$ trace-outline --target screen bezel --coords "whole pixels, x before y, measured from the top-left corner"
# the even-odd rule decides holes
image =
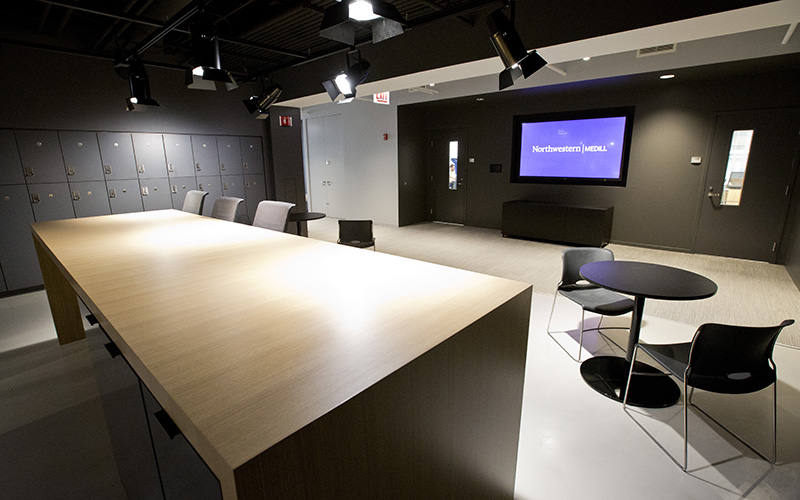
[[[626,187],[629,162],[634,114],[634,106],[629,107],[621,107],[524,115],[514,115],[513,120],[513,128],[511,182],[529,184],[553,184],[611,186]],[[520,166],[522,123],[575,120],[613,117],[626,117],[625,125],[620,173],[618,178],[565,177],[520,176]]]

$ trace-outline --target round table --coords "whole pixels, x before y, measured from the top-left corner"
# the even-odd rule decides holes
[[[287,221],[296,223],[297,235],[301,235],[301,230],[300,223],[307,221],[321,219],[326,217],[326,213],[316,212],[298,212],[294,213],[289,213]]]
[[[580,275],[588,281],[613,291],[634,296],[634,306],[625,358],[614,356],[599,356],[588,359],[581,364],[581,373],[585,381],[597,391],[617,401],[623,401],[634,346],[639,341],[645,298],[667,300],[696,300],[714,296],[718,286],[711,280],[699,274],[676,268],[657,264],[628,261],[603,261],[586,264],[580,268]],[[679,400],[681,392],[678,386],[668,375],[646,364],[637,362],[634,368],[634,379],[631,384],[631,392],[628,396],[627,404],[643,407],[655,408],[671,406]]]

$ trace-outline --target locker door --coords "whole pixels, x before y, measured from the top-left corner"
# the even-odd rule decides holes
[[[198,176],[220,175],[218,151],[217,150],[216,138],[212,136],[191,136],[192,148],[195,165],[195,175]]]
[[[260,201],[266,200],[266,188],[264,175],[258,175],[252,174],[244,176],[245,192],[245,202],[248,215],[251,221],[254,220],[255,212]]]
[[[242,156],[240,146],[240,142],[238,137],[217,137],[217,142],[220,166],[220,170],[223,175],[243,174]]]
[[[98,181],[76,182],[70,183],[71,194],[73,206],[77,217],[84,217],[104,215],[109,215],[111,212],[105,180]]]
[[[13,130],[0,130],[0,185],[21,184],[25,184],[25,180],[15,137]]]
[[[104,180],[103,169],[96,132],[71,132],[59,131],[59,137],[67,174],[70,182],[96,181]]]
[[[62,183],[51,183],[30,185],[28,189],[30,194],[30,198],[36,222],[73,218],[75,217],[71,199],[71,195],[68,183],[64,182]]]
[[[167,178],[167,169],[163,139],[160,134],[152,134],[132,133],[134,151],[139,179],[160,178]]]
[[[98,134],[98,140],[100,147],[101,156],[106,180],[138,179],[137,173],[131,138],[131,134],[121,133],[109,133],[103,132]]]
[[[17,131],[16,136],[24,173],[28,184],[39,183],[54,183],[67,181],[58,135],[56,131]]]
[[[143,207],[142,198],[139,191],[139,181],[135,180],[110,180],[106,182],[108,190],[108,195],[112,213],[115,214],[135,212],[139,212],[143,211]]]
[[[223,196],[220,176],[197,176],[197,189],[208,192],[209,194],[205,199],[203,213],[204,216],[210,216],[212,211],[213,205],[216,199]]]
[[[160,179],[140,179],[142,199],[145,211],[168,209],[172,209],[172,199],[170,193],[169,179],[164,178]]]
[[[240,145],[242,153],[242,166],[245,174],[264,174],[264,167],[262,151],[261,137],[240,137]]]
[[[172,199],[172,206],[174,209],[181,210],[183,206],[184,201],[187,191],[197,189],[196,179],[193,175],[192,177],[174,177],[170,179],[170,191]]]
[[[195,176],[195,169],[192,151],[190,136],[186,135],[165,134],[163,137],[167,163],[168,176],[173,177],[191,177]]]
[[[13,290],[41,285],[42,279],[37,257],[31,234],[30,224],[34,222],[34,216],[26,185],[16,185],[0,186],[0,264],[2,268],[6,286],[8,290]]]

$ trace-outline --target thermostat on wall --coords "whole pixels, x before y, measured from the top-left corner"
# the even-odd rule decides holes
[[[691,159],[690,161],[692,165],[700,165],[702,162],[702,158],[698,156],[694,156],[696,157],[691,157]]]

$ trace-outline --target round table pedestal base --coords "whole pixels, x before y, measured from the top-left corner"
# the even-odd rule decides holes
[[[681,391],[677,384],[666,374],[646,364],[638,362],[635,365],[630,394],[626,404],[634,406],[650,408],[662,408],[674,405],[680,399]],[[580,367],[581,374],[584,379],[593,389],[606,396],[619,402],[623,400],[630,365],[624,358],[613,356],[597,356],[583,362]]]

